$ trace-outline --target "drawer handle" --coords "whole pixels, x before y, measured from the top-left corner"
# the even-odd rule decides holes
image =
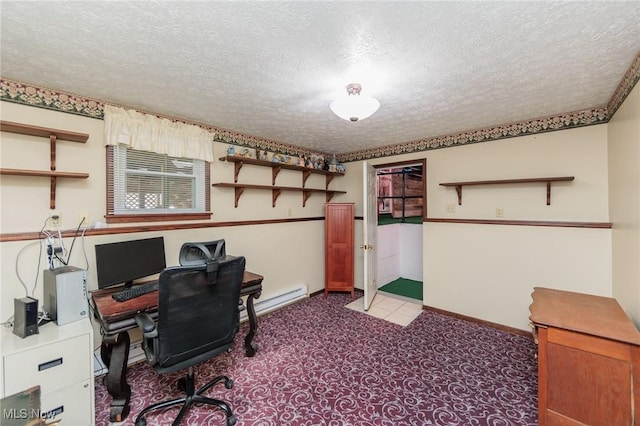
[[[42,414],[42,418],[48,420],[50,420],[63,413],[64,411],[64,407],[63,405],[48,411]]]
[[[55,367],[59,365],[62,365],[63,361],[63,358],[57,358],[59,359],[52,360],[38,365],[38,371],[42,371],[51,368]]]

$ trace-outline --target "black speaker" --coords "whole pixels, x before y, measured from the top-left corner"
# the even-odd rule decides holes
[[[19,298],[14,299],[14,320],[13,333],[22,338],[39,333],[38,328],[38,299],[30,297]]]

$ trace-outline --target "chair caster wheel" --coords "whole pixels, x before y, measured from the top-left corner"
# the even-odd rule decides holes
[[[186,379],[183,377],[177,381],[177,386],[178,390],[182,392],[186,392]]]
[[[233,380],[231,379],[225,381],[225,387],[228,389],[232,389],[232,388],[234,384]]]
[[[227,417],[227,426],[233,426],[235,425],[237,420],[236,420],[235,416],[231,415],[232,416]]]
[[[139,418],[141,419],[137,419],[135,423],[135,426],[146,426],[147,424],[146,419],[144,418]]]

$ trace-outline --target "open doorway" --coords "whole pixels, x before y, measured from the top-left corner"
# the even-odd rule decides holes
[[[377,230],[377,263],[378,291],[402,298],[422,301],[422,224],[426,214],[426,159],[404,162],[376,165],[378,226]]]

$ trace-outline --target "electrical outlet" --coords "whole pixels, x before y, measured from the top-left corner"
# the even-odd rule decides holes
[[[82,227],[89,227],[91,222],[90,223],[90,219],[88,211],[80,211],[78,215],[78,224],[81,224]]]
[[[49,226],[54,227],[58,227],[58,228],[62,226],[62,218],[60,213],[56,211],[52,212],[51,212],[50,216],[47,222]]]
[[[455,213],[456,211],[456,209],[455,204],[446,204],[446,213]]]
[[[504,217],[504,209],[502,208],[497,208],[496,207],[495,214],[497,218],[501,218]]]

